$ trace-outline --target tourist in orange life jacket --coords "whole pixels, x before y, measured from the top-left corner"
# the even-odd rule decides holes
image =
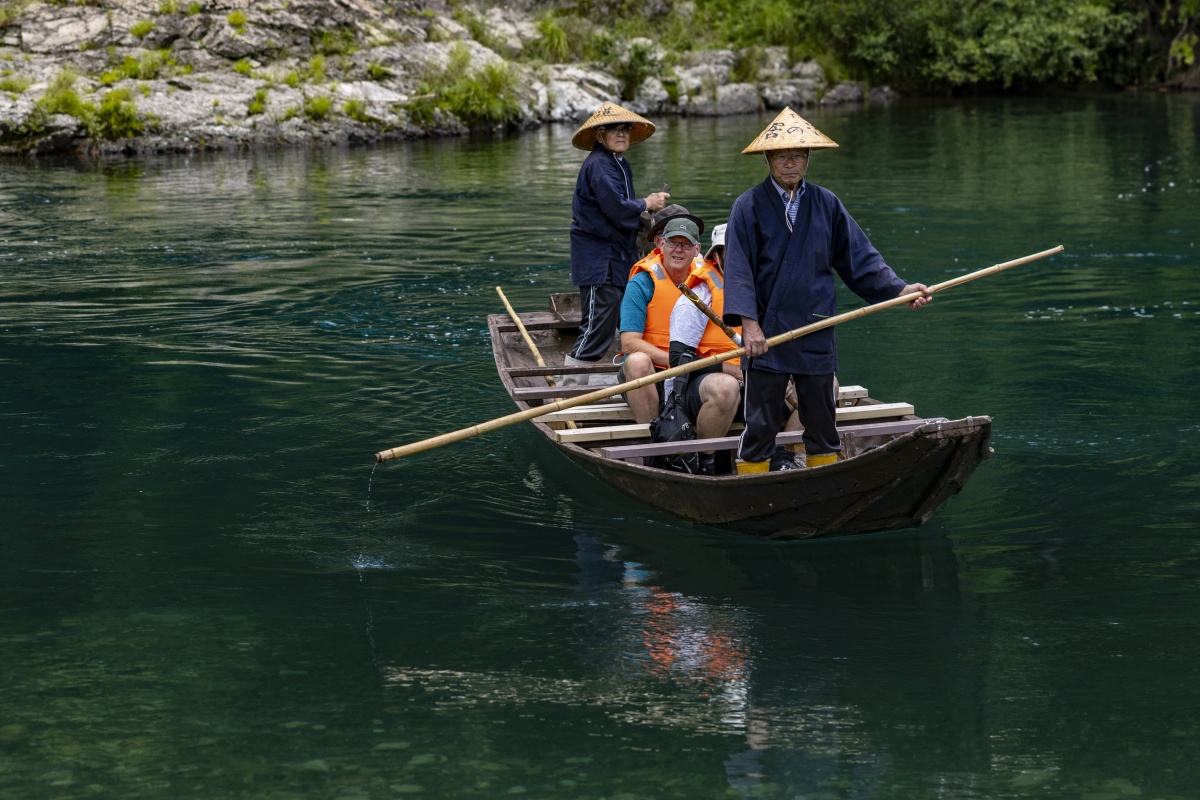
[[[604,356],[613,342],[629,265],[637,259],[636,241],[642,213],[660,211],[670,196],[664,192],[655,192],[639,199],[634,190],[632,169],[624,156],[629,147],[649,137],[656,128],[649,120],[607,101],[574,134],[572,142],[575,147],[590,152],[580,168],[573,199],[570,233],[571,276],[573,285],[579,287],[582,312],[580,332],[565,362],[567,366],[584,366],[595,363]],[[588,383],[588,375],[567,375],[562,379],[564,384]]]
[[[656,247],[650,254],[635,263],[629,271],[628,282],[622,302],[619,327],[621,349],[625,357],[617,380],[624,382],[652,375],[657,369],[669,367],[670,319],[672,310],[681,293],[677,287],[693,268],[702,264],[699,254],[703,222],[680,206],[672,205],[656,214],[650,233]],[[636,422],[647,423],[658,416],[663,390],[660,382],[638,388],[625,394]]]
[[[697,438],[712,438],[726,435],[739,410],[742,372],[738,358],[691,373],[684,396],[684,414],[695,423]],[[703,358],[733,350],[738,346],[689,299],[681,295],[672,309],[669,327],[669,362],[672,368],[695,358]],[[712,232],[712,245],[698,266],[694,266],[684,282],[702,302],[720,316],[724,307],[724,282],[722,265],[725,225],[717,225]],[[715,453],[710,450],[699,453],[700,474],[715,474]],[[670,392],[672,387],[664,385],[664,392]]]

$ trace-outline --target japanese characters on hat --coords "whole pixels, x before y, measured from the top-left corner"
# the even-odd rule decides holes
[[[655,125],[643,117],[624,108],[613,102],[605,102],[582,125],[572,137],[572,143],[576,148],[590,152],[594,148],[595,138],[592,129],[612,124],[628,123],[633,127],[630,136],[630,145],[643,141],[655,132]]]
[[[818,130],[789,107],[783,109],[777,116],[742,153],[749,154],[788,149],[822,149],[835,148],[840,146]]]

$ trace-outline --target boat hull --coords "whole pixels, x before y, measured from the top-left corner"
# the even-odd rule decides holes
[[[563,423],[530,422],[556,448],[585,471],[641,503],[688,521],[776,539],[796,539],[849,535],[920,526],[948,499],[960,491],[982,461],[990,456],[991,417],[979,416],[954,420],[908,417],[916,423],[907,433],[867,433],[848,437],[849,458],[822,467],[751,475],[696,476],[643,466],[639,457],[626,460],[609,457],[600,445],[585,446],[557,441]],[[519,409],[526,410],[540,401],[518,397],[518,389],[547,388],[546,369],[537,370],[539,357],[547,364],[561,365],[578,328],[577,295],[553,296],[550,311],[521,314],[529,341],[505,314],[489,316],[489,327],[499,378]]]

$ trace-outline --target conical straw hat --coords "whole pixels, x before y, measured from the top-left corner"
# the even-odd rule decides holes
[[[797,148],[820,149],[837,148],[839,145],[823,134],[790,108],[785,108],[777,116],[742,153],[747,154]]]
[[[573,135],[572,142],[576,148],[591,152],[595,143],[594,135],[589,131],[602,125],[618,123],[630,123],[633,127],[630,137],[630,145],[635,144],[648,138],[655,131],[655,125],[648,120],[612,102],[605,102],[592,115]]]

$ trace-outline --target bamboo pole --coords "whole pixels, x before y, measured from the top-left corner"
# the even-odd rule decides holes
[[[378,463],[430,450],[521,422],[535,419],[546,414],[587,404],[745,355],[744,346],[739,348],[658,372],[652,375],[605,388],[583,395],[546,404],[409,444],[377,452],[374,457]],[[834,325],[845,323],[899,305],[906,304],[923,295],[918,292],[908,294],[838,315],[768,338],[767,346],[774,346]],[[976,271],[927,288],[930,295],[1018,266],[1062,252],[1064,248],[1060,246]]]
[[[685,284],[681,282],[676,286],[686,298],[690,301],[710,320],[721,329],[732,342],[740,348],[743,344],[742,337],[727,324]]]

